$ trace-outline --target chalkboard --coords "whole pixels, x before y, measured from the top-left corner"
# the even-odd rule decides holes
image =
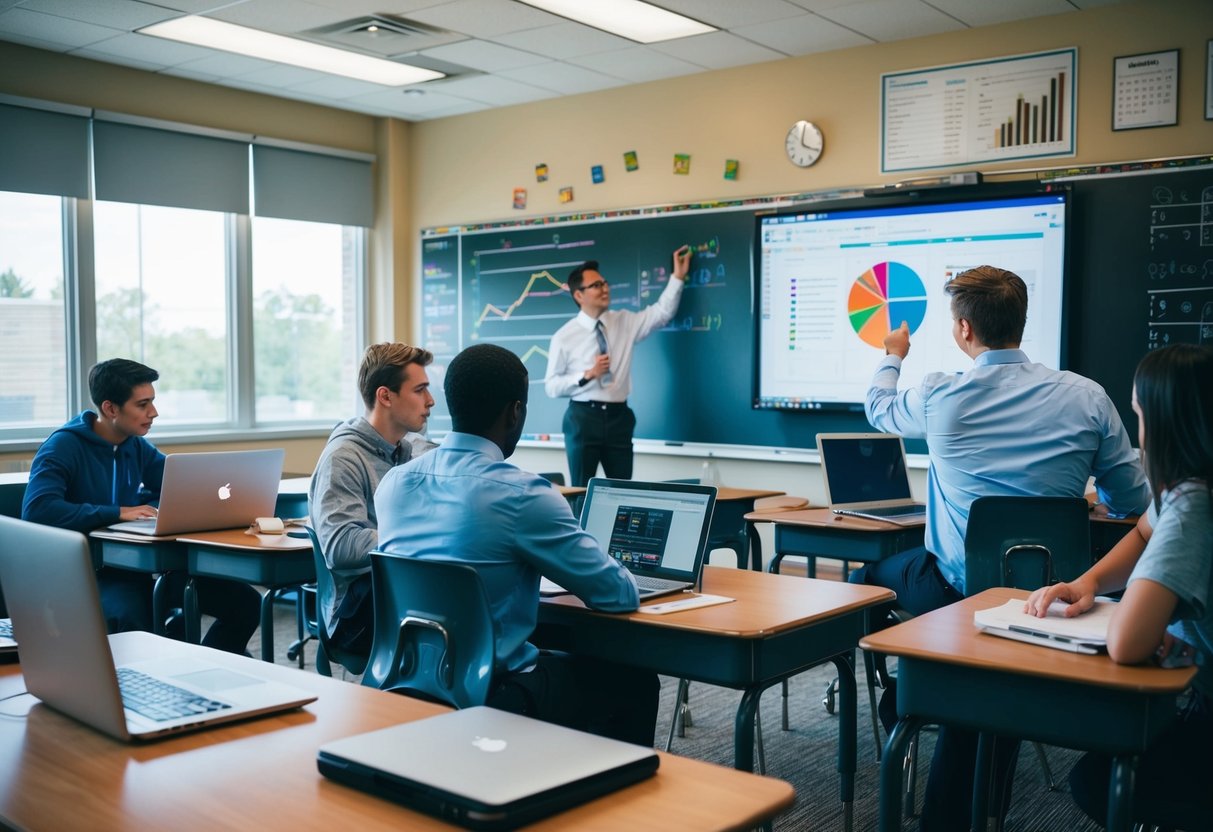
[[[1174,343],[1213,343],[1213,167],[1175,169],[1128,176],[1097,176],[1073,181],[1073,193],[1070,277],[1070,368],[1099,382],[1113,399],[1134,441],[1136,418],[1130,406],[1132,380],[1136,364],[1148,350]]]
[[[483,341],[504,345],[522,357],[532,377],[526,437],[541,439],[559,433],[567,401],[549,399],[542,388],[551,334],[578,311],[562,284],[575,264],[594,258],[611,284],[613,308],[637,309],[653,301],[666,282],[674,248],[687,243],[695,249],[694,267],[677,315],[670,325],[636,347],[631,404],[637,415],[636,438],[676,442],[794,448],[814,447],[816,432],[868,430],[863,413],[760,411],[751,409],[754,335],[753,244],[755,205],[720,210],[679,211],[566,222],[548,221],[425,232],[422,239],[422,344],[437,354],[431,373],[438,401],[429,426],[439,434],[451,427],[440,393],[444,365],[463,347]],[[1104,385],[1134,436],[1129,400],[1133,369],[1147,349],[1179,341],[1213,343],[1213,167],[1188,167],[1128,176],[1098,176],[1072,180],[1068,313],[1068,367]],[[910,443],[906,449],[922,453],[921,443]]]

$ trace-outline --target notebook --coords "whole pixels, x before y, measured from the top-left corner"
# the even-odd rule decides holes
[[[659,758],[653,749],[608,739],[486,707],[473,707],[327,743],[320,748],[316,762],[321,773],[337,781],[468,828],[488,830],[512,829],[577,805],[650,776],[658,769]]]
[[[120,740],[146,739],[271,712],[297,708],[316,699],[312,693],[260,677],[253,661],[239,671],[205,661],[196,648],[163,638],[164,658],[115,667],[101,607],[88,541],[82,534],[0,516],[0,576],[20,649],[21,667],[28,692],[50,707]],[[143,702],[133,700],[142,690]]]
[[[716,487],[695,484],[631,481],[594,478],[589,481],[580,520],[582,528],[595,538],[604,552],[624,565],[635,576],[641,600],[693,588],[699,582],[717,491]]]
[[[255,518],[274,515],[284,456],[283,449],[172,454],[166,457],[157,518],[111,524],[111,530],[159,536],[248,526]]]
[[[926,518],[926,506],[912,500],[901,437],[893,434],[869,433],[818,433],[817,441],[829,505],[834,513],[902,524],[915,524]]]
[[[1078,616],[1066,618],[1063,611],[1069,606],[1066,602],[1054,601],[1043,619],[1025,612],[1023,600],[1011,600],[1000,606],[974,612],[974,624],[983,632],[1001,637],[1072,652],[1094,654],[1106,648],[1108,628],[1116,605],[1111,599],[1096,599],[1095,606]]]

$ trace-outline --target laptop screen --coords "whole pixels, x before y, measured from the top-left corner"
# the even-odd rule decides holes
[[[890,434],[821,434],[817,438],[831,506],[902,500],[911,500],[911,489],[906,470],[904,453],[901,437]]]
[[[593,479],[590,484],[581,518],[582,527],[596,539],[605,553],[618,560],[633,572],[659,574],[663,577],[671,577],[673,572],[684,573],[693,581],[710,522],[715,490],[711,487],[668,483],[644,483]]]

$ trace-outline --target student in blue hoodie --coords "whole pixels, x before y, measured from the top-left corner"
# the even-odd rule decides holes
[[[128,359],[114,359],[96,364],[89,373],[90,395],[98,411],[85,411],[50,435],[35,454],[22,508],[24,520],[85,533],[121,521],[155,517],[166,457],[144,438],[158,414],[154,402],[157,371]],[[259,594],[250,586],[237,582],[202,578],[196,579],[200,610],[215,619],[202,644],[235,653],[243,653],[259,621]],[[145,573],[105,567],[96,574],[108,631],[152,630],[152,577]],[[175,594],[184,582],[179,576],[172,586]]]

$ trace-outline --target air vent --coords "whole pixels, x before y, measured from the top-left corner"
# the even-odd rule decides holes
[[[390,57],[468,39],[467,36],[392,15],[377,14],[349,20],[299,33],[308,38],[327,45],[356,50],[381,57]]]

